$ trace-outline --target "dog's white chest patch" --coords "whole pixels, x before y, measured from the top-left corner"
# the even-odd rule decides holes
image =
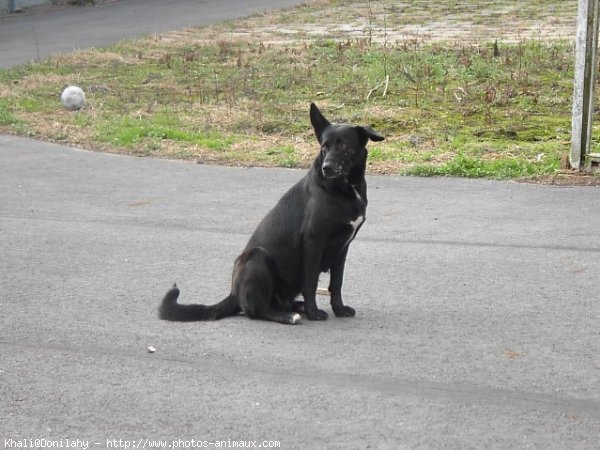
[[[353,239],[354,239],[361,224],[364,222],[365,218],[364,216],[359,216],[354,220],[350,221],[349,224],[352,228],[352,231],[347,241],[344,246],[344,247],[348,246]]]
[[[365,218],[364,216],[359,216],[354,220],[349,222],[349,225],[351,225],[353,229],[352,236],[353,239],[355,235],[359,226],[364,222]]]

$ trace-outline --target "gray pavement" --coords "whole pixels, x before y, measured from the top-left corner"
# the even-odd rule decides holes
[[[370,177],[368,221],[351,247],[345,285],[346,302],[357,309],[357,318],[287,326],[235,317],[212,323],[178,324],[158,321],[155,310],[162,295],[174,280],[181,286],[183,302],[214,302],[228,293],[232,263],[259,219],[303,172],[294,170],[229,168],[95,153],[21,138],[0,136],[0,286],[2,310],[0,341],[0,438],[89,439],[91,447],[107,448],[106,439],[168,439],[281,441],[281,448],[597,448],[600,431],[600,287],[599,190],[595,188],[564,188],[477,180]]]
[[[302,0],[117,0],[93,7],[58,8],[50,11],[23,15],[19,14],[0,16],[0,68],[7,68],[19,64],[45,58],[53,53],[67,52],[83,48],[104,46],[126,38],[243,17],[253,13],[300,4]]]
[[[369,177],[369,218],[350,249],[344,290],[346,302],[357,309],[357,317],[289,327],[237,317],[211,323],[178,324],[158,321],[155,307],[174,280],[182,287],[182,301],[211,303],[228,293],[232,263],[261,217],[303,171],[229,168],[95,153],[16,137],[0,137],[0,446],[72,448],[75,440],[94,448],[186,448],[233,446],[233,441],[280,442],[282,448],[408,448],[575,449],[598,448],[600,429],[600,237],[600,191],[596,188],[563,188],[481,180]],[[319,300],[328,311],[326,297]]]

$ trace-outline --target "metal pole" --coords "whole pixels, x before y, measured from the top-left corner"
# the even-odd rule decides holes
[[[571,168],[580,169],[591,167],[591,159],[590,154],[592,123],[594,108],[594,88],[596,73],[597,50],[598,40],[598,15],[599,11],[598,0],[579,0],[579,6],[576,42],[576,52],[572,125],[572,131],[570,159]]]

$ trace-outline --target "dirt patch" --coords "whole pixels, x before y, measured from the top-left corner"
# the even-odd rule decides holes
[[[518,182],[537,184],[559,186],[565,187],[572,186],[600,187],[600,173],[588,173],[573,171],[564,172],[548,175],[523,178],[514,180]]]
[[[496,2],[438,1],[434,7],[430,1],[405,2],[383,0],[359,3],[344,1],[335,6],[320,8],[318,3],[310,3],[309,7],[313,9],[312,15],[304,15],[305,21],[296,21],[291,14],[284,23],[271,21],[268,14],[248,20],[241,35],[250,36],[265,42],[286,44],[300,40],[320,39],[324,38],[339,40],[367,39],[371,43],[417,42],[425,44],[433,42],[458,42],[462,44],[474,44],[493,41],[515,44],[527,39],[554,40],[574,40],[576,28],[577,3],[573,1],[565,1],[558,5],[548,5],[542,7],[536,2],[525,2],[513,0],[506,0],[501,8]],[[238,34],[233,32],[230,36],[234,37]]]

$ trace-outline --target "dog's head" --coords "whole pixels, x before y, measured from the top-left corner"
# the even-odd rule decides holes
[[[317,138],[321,146],[321,173],[326,178],[334,178],[347,177],[356,168],[362,166],[366,163],[367,152],[366,147],[369,140],[376,141],[381,141],[385,139],[369,127],[340,124],[331,124],[322,114],[315,104],[311,102],[310,118]]]

